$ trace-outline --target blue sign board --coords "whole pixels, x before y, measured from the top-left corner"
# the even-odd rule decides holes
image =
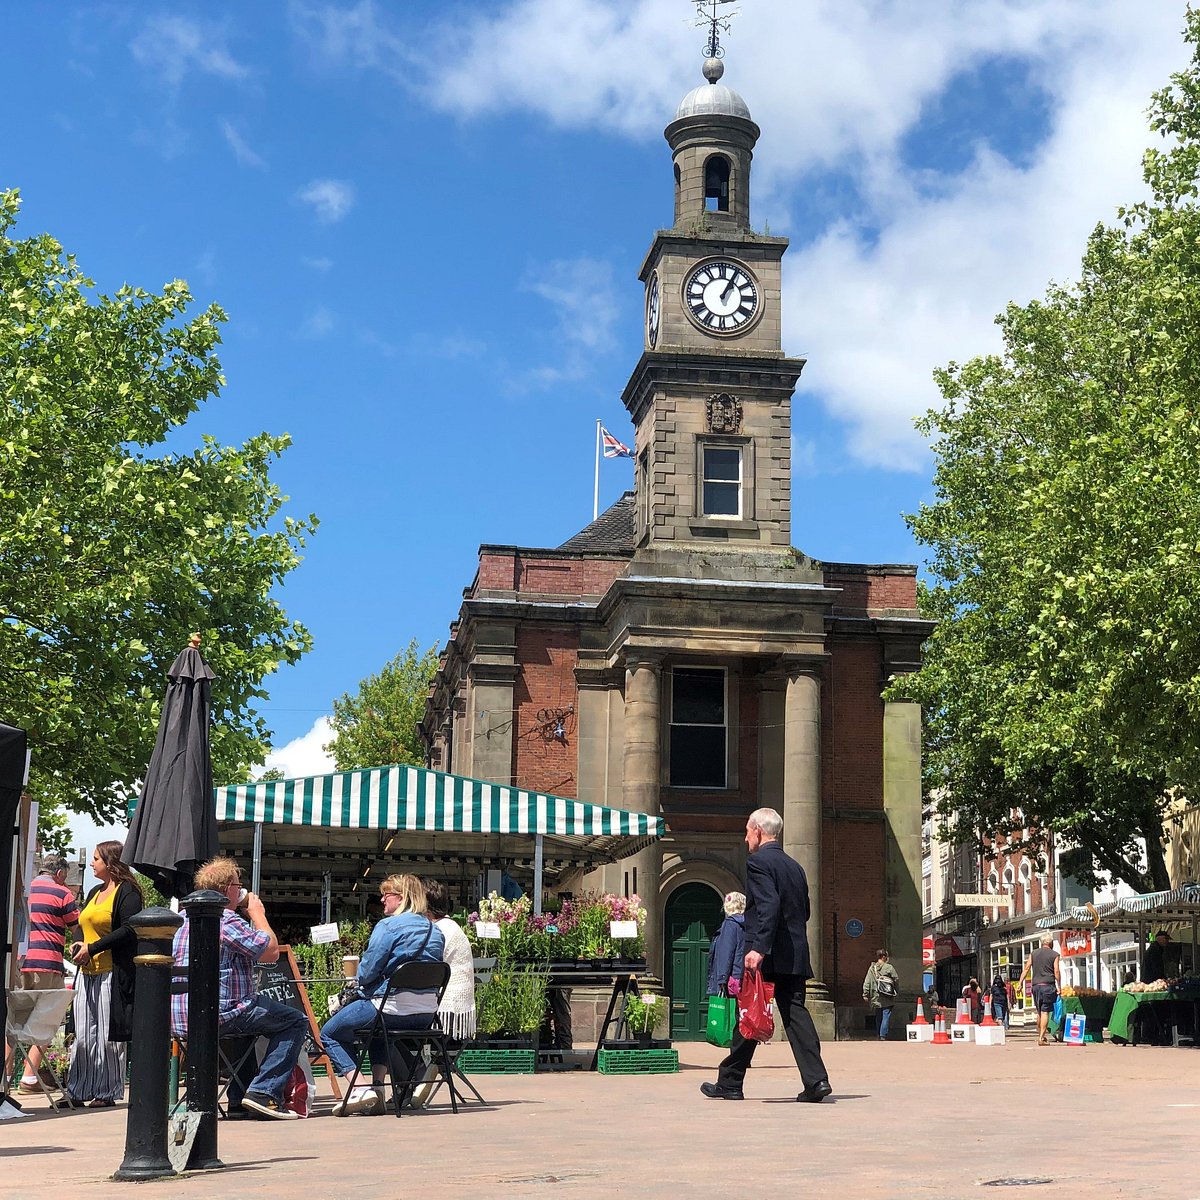
[[[845,930],[848,936],[852,938],[858,938],[863,934],[864,930],[863,922],[858,919],[854,918],[847,921],[845,926]]]

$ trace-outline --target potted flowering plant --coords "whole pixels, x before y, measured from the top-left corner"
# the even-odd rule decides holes
[[[665,1020],[668,1009],[668,999],[665,995],[653,993],[627,994],[625,1001],[625,1022],[639,1045],[649,1049],[655,1031]]]

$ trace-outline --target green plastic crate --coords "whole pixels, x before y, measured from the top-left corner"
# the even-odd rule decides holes
[[[527,1074],[534,1073],[536,1064],[536,1052],[531,1049],[494,1049],[490,1050],[463,1050],[458,1056],[458,1065],[465,1074]]]
[[[600,1049],[598,1056],[598,1069],[601,1074],[613,1075],[617,1074],[674,1073],[678,1072],[678,1052],[672,1049],[622,1050],[608,1050]]]

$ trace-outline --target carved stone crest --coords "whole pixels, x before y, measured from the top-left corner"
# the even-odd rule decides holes
[[[710,397],[707,402],[707,421],[708,431],[714,433],[728,433],[735,434],[740,432],[743,412],[741,403],[736,396],[726,393],[719,393]]]

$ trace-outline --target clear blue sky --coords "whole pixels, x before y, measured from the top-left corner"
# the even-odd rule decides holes
[[[0,183],[23,191],[22,233],[52,232],[107,292],[126,282],[153,289],[178,276],[230,314],[221,355],[229,386],[193,419],[188,434],[237,441],[266,428],[295,439],[276,474],[297,513],[315,512],[323,522],[282,600],[315,634],[314,652],[273,679],[265,712],[279,747],[303,737],[339,696],[413,639],[443,641],[484,541],[555,546],[590,520],[595,418],[627,442],[632,432],[618,396],[641,349],[642,292],[636,271],[656,229],[671,222],[672,171],[662,129],[699,75],[703,38],[686,0],[440,0],[439,4],[156,2],[8,6],[0,58],[11,101],[0,153]],[[906,5],[747,0],[726,43],[726,83],[742,93],[763,130],[755,160],[753,223],[794,240],[785,264],[785,350],[810,358],[795,402],[794,544],[830,560],[917,561],[900,515],[929,493],[930,457],[911,429],[912,416],[936,402],[931,369],[996,347],[993,314],[1073,274],[1088,228],[1138,193],[1148,94],[1185,62],[1182,2],[1129,7],[1123,0],[1022,0]],[[623,459],[602,466],[602,503],[631,485],[631,466]],[[297,774],[314,760],[297,752],[284,764]]]

